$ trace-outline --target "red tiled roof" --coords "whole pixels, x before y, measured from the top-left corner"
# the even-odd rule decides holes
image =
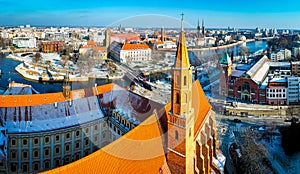
[[[138,126],[126,134],[110,144],[88,156],[81,159],[70,164],[49,171],[43,172],[48,174],[65,173],[72,173],[76,174],[83,173],[92,173],[90,174],[99,173],[107,173],[111,174],[116,173],[157,173],[161,172],[166,173],[170,173],[170,172],[166,163],[165,154],[163,147],[161,132],[159,130],[159,124],[155,115],[152,115]]]
[[[93,50],[96,51],[106,51],[106,47],[104,46],[99,46],[97,47],[93,47]]]
[[[163,139],[163,132],[161,132],[161,126],[156,115],[152,115],[134,129],[117,140],[90,155],[70,164],[45,172],[50,174],[54,173],[131,173],[170,173],[169,167],[166,163]],[[193,95],[192,103],[195,110],[195,134],[199,133],[206,117],[211,108],[200,85],[199,81],[194,82],[192,87]],[[169,111],[171,106],[169,102],[165,107],[165,114]],[[181,171],[181,167],[177,166],[178,170],[175,171]],[[171,165],[172,161],[168,161],[169,165]]]
[[[149,46],[146,44],[124,44],[122,48],[122,50],[138,50],[145,49],[149,49]]]
[[[139,41],[141,40],[139,36],[139,34],[133,33],[129,33],[127,34],[111,34],[112,39],[113,38],[117,38],[124,41],[126,40],[131,41]]]
[[[40,94],[24,95],[0,95],[0,108],[3,107],[13,107],[32,106],[46,104],[50,104],[56,102],[61,102],[66,100],[62,92],[59,92],[55,93]],[[111,91],[113,87],[113,84],[105,84],[107,85],[97,86],[97,89],[99,94]],[[72,100],[73,96],[78,98],[78,93],[82,92],[82,89],[78,89],[80,90],[75,90],[71,91],[70,96]],[[96,95],[96,92],[94,87],[93,90],[94,95]],[[84,93],[81,97],[82,97],[86,96],[85,95]],[[72,95],[75,94],[77,95]]]
[[[192,90],[193,97],[192,100],[192,105],[194,109],[195,117],[194,133],[196,137],[199,132],[201,129],[205,120],[209,115],[207,115],[210,111],[211,110],[211,106],[208,101],[198,80],[193,83]]]

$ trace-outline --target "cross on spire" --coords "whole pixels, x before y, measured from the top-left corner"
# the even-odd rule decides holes
[[[183,18],[184,14],[183,13],[179,15],[183,16],[182,17],[181,22],[181,31],[183,31]]]

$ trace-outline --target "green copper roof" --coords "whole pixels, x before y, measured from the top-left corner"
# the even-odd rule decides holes
[[[231,60],[227,53],[223,53],[223,54],[219,62],[221,64],[225,64],[226,65],[231,64]]]

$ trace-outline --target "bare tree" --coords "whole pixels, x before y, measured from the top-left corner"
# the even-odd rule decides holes
[[[248,47],[244,46],[240,46],[239,51],[240,55],[243,56],[247,56],[249,53],[250,49]]]
[[[38,52],[34,55],[33,62],[37,63],[41,60],[42,56],[39,52]]]

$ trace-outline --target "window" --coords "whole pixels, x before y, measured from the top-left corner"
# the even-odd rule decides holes
[[[97,136],[95,136],[94,139],[95,143],[98,139]]]
[[[98,130],[98,126],[96,124],[94,127],[94,130]]]
[[[11,156],[14,160],[16,157],[16,152],[14,151],[11,152]]]
[[[178,141],[178,131],[176,129],[175,134],[175,140]]]
[[[34,150],[34,154],[33,152],[35,158],[36,158],[40,155],[39,154],[38,150]]]
[[[50,167],[50,163],[51,162],[48,161],[44,162],[44,167],[45,169],[49,169]]]
[[[27,159],[28,158],[28,154],[27,151],[23,151],[23,158]]]
[[[17,170],[17,164],[13,163],[12,165],[11,163],[11,170],[12,172],[16,172]]]
[[[23,145],[27,145],[27,139],[23,139]]]
[[[23,172],[27,172],[28,170],[28,163],[27,165],[26,163],[22,165],[22,168]]]
[[[55,160],[55,165],[56,167],[60,166],[60,160],[58,159]]]
[[[180,102],[180,94],[178,93],[176,93],[176,104],[179,104]]]
[[[76,137],[78,137],[80,133],[80,131],[76,131]]]
[[[34,140],[34,145],[38,145],[39,141],[38,137],[37,139],[36,137]]]
[[[87,156],[89,154],[89,150],[85,150],[84,152],[84,156]]]
[[[56,141],[59,141],[60,139],[60,135],[56,135]]]
[[[55,153],[58,154],[60,153],[60,148],[58,147],[55,148]]]
[[[69,139],[70,137],[70,133],[66,133],[66,139]]]
[[[39,164],[38,163],[34,163],[33,168],[33,170],[36,170],[34,171],[39,170]]]
[[[16,140],[14,139],[11,140],[11,145],[14,146],[16,145]]]
[[[49,155],[49,149],[45,149],[44,151],[44,155],[47,156]]]
[[[75,160],[76,160],[80,159],[80,155],[78,154],[75,155]]]
[[[184,77],[184,85],[185,87],[187,83],[187,79],[185,75]]]
[[[79,142],[77,142],[75,146],[77,148],[81,147],[80,146]]]
[[[48,136],[46,137],[45,138],[45,143],[49,143],[50,141],[50,137]]]
[[[89,139],[86,139],[85,141],[85,145],[88,145],[89,143]]]
[[[176,84],[177,82],[176,86],[179,86],[180,84],[180,76],[178,75],[176,75]]]
[[[88,133],[89,133],[89,128],[86,128],[85,132]]]
[[[68,152],[70,150],[70,146],[68,145],[66,145],[66,151]]]

